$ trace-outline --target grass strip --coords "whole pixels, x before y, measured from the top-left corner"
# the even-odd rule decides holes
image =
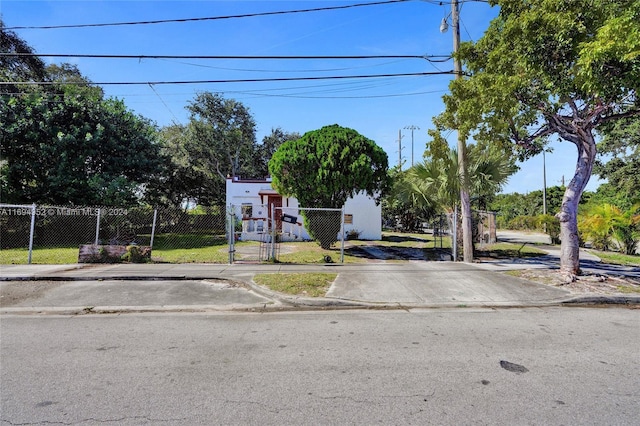
[[[324,297],[337,276],[337,273],[273,273],[271,274],[256,274],[253,279],[254,282],[275,291],[282,293],[299,296],[318,297]]]
[[[614,252],[605,252],[593,250],[588,251],[592,253],[597,256],[601,259],[603,263],[613,264],[627,266],[640,266],[640,255],[628,255],[620,253]]]

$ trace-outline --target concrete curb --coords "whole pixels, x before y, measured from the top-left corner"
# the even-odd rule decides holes
[[[315,298],[289,295],[277,292],[257,284],[252,279],[249,281],[243,281],[251,290],[260,295],[296,307],[296,306],[303,307],[365,307],[382,306],[382,304],[374,304],[366,302],[355,301],[343,299],[331,298]]]
[[[289,295],[277,292],[257,284],[251,278],[177,275],[153,276],[81,276],[67,277],[42,275],[36,276],[0,277],[0,281],[153,281],[194,281],[213,280],[237,284],[259,295],[271,299],[273,303],[263,303],[252,305],[180,305],[150,306],[90,306],[68,307],[8,307],[0,309],[0,314],[49,314],[70,315],[171,312],[198,313],[233,311],[242,312],[277,312],[289,310],[338,309],[370,309],[389,310],[398,309],[479,308],[487,309],[496,308],[516,308],[589,305],[640,305],[640,295],[574,295],[566,299],[539,301],[527,303],[519,302],[485,302],[461,303],[457,302],[434,304],[375,302],[337,298],[320,297],[316,298]]]
[[[580,296],[576,296],[561,302],[564,305],[603,305],[607,304],[616,305],[633,305],[640,304],[640,296],[629,295],[631,296],[623,295],[582,295]]]
[[[209,280],[234,281],[234,279],[230,278],[195,276],[178,275],[156,276],[143,276],[139,275],[131,276],[125,276],[121,275],[113,276],[103,276],[99,277],[91,276],[74,276],[70,277],[60,276],[52,276],[41,275],[37,276],[5,277],[0,275],[0,281],[180,281],[187,280],[191,281],[198,280]]]
[[[538,308],[565,306],[585,306],[613,304],[618,305],[631,305],[640,304],[640,298],[626,300],[607,298],[576,298],[568,300],[529,304],[513,303],[498,304],[494,303],[453,304],[391,304],[387,303],[383,304],[344,301],[344,304],[337,304],[332,300],[318,300],[313,303],[279,304],[233,305],[177,305],[155,306],[100,306],[56,307],[8,307],[0,309],[0,315],[50,315],[73,316],[99,315],[142,314],[173,313],[194,314],[192,313],[211,314],[230,312],[245,313],[274,313],[292,311],[334,310],[403,310],[407,311],[417,309],[455,309],[459,310],[472,309],[515,309]]]

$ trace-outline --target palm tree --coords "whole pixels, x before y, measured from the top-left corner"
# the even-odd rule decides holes
[[[459,200],[460,180],[458,169],[458,161],[457,150],[449,149],[441,155],[433,157],[417,164],[408,170],[406,177],[407,183],[404,187],[406,192],[411,193],[404,196],[411,196],[424,205],[435,205],[448,212],[455,210]],[[511,159],[503,155],[499,150],[492,148],[482,149],[472,145],[468,152],[471,159],[468,168],[470,183],[470,195],[477,199],[482,199],[493,195],[501,189],[508,179],[517,169]]]
[[[593,247],[599,250],[607,251],[613,246],[617,245],[619,250],[626,254],[634,254],[637,246],[640,241],[640,204],[636,205],[624,212],[615,205],[605,203],[591,208],[587,214],[581,216],[579,220],[579,229],[584,238],[590,240]]]
[[[417,204],[425,206],[435,206],[449,213],[455,209],[459,200],[460,182],[458,170],[458,159],[456,149],[451,149],[445,157],[435,158],[417,163],[407,171],[405,191],[409,193],[404,196],[410,196],[414,198]]]
[[[501,190],[503,185],[507,182],[509,177],[516,172],[518,168],[511,159],[505,157],[504,153],[494,148],[483,150],[474,146],[470,152],[473,158],[469,163],[470,187],[470,194],[477,199],[479,209],[485,210],[488,200]]]
[[[410,199],[417,205],[424,207],[436,207],[447,212],[452,230],[453,228],[453,217],[452,213],[458,209],[460,189],[460,181],[457,150],[447,147],[438,154],[422,162],[416,164],[407,171],[403,183],[399,186],[398,196],[406,199]],[[497,149],[493,148],[482,149],[476,146],[471,146],[468,152],[471,159],[468,168],[468,172],[470,183],[470,195],[479,200],[483,200],[499,191],[516,169],[512,160]]]

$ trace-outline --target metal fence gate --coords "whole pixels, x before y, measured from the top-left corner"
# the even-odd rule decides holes
[[[227,215],[227,230],[229,250],[229,263],[244,262],[280,262],[283,251],[287,254],[295,253],[303,244],[296,245],[296,243],[307,243],[317,241],[324,248],[337,242],[340,242],[340,263],[344,262],[344,242],[345,238],[344,225],[345,216],[343,209],[278,207],[273,205],[247,205],[240,206],[229,205]],[[324,257],[325,262],[334,262],[328,253]]]

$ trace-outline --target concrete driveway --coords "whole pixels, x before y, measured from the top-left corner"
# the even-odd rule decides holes
[[[502,305],[542,304],[564,299],[570,296],[569,291],[485,270],[473,265],[449,262],[411,262],[404,264],[392,265],[388,264],[376,265],[369,264],[366,268],[354,268],[346,273],[340,273],[328,293],[326,297],[374,303],[392,303],[411,306]]]

